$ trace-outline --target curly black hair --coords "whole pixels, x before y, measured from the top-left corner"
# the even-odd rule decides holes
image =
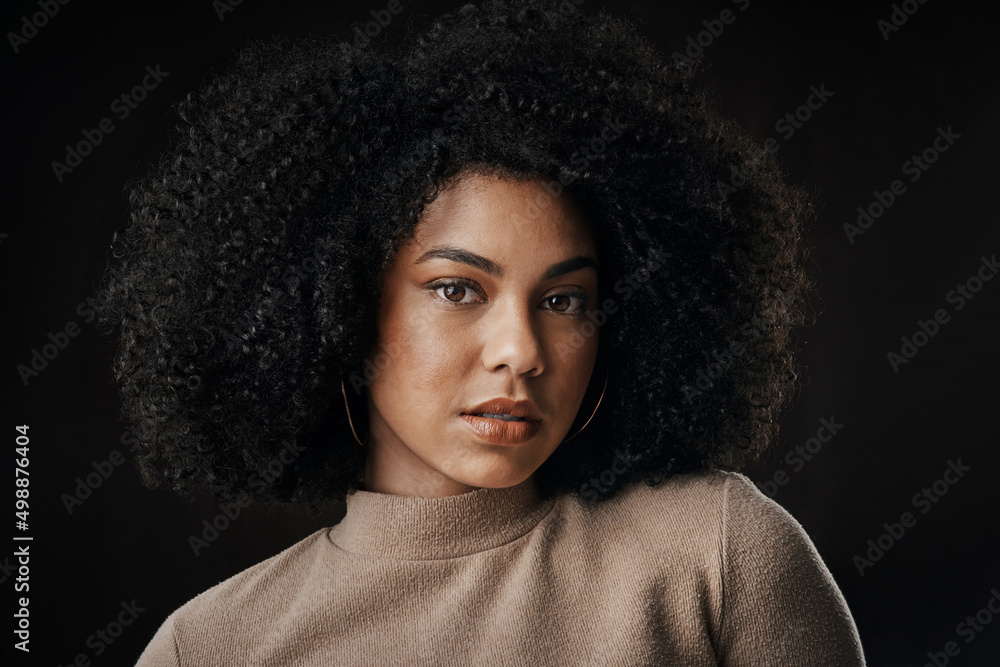
[[[396,44],[354,46],[331,38],[256,42],[244,48],[228,71],[213,76],[176,106],[179,122],[169,151],[145,177],[128,184],[132,224],[112,242],[113,256],[101,287],[101,321],[106,331],[121,331],[113,372],[122,396],[122,417],[136,430],[139,468],[148,487],[166,485],[187,496],[204,489],[222,500],[339,501],[362,484],[365,451],[352,438],[339,383],[360,377],[373,339],[382,277],[400,244],[411,238],[424,208],[450,180],[470,171],[544,180],[549,189],[566,193],[589,213],[601,251],[599,347],[608,387],[596,416],[576,440],[557,449],[536,472],[542,494],[573,493],[586,500],[606,499],[634,480],[654,485],[674,474],[706,468],[739,469],[775,442],[780,414],[799,385],[792,330],[807,323],[811,288],[801,230],[814,211],[803,189],[787,184],[774,157],[742,129],[720,115],[706,93],[695,88],[690,64],[668,62],[630,22],[547,0],[488,0],[458,8]]]

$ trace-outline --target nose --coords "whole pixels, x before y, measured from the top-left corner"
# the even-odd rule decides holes
[[[528,305],[512,303],[512,298],[503,303],[497,302],[489,316],[485,325],[482,359],[487,371],[497,371],[506,366],[512,371],[515,377],[525,374],[529,377],[535,377],[544,370],[543,351],[542,344],[535,330]]]

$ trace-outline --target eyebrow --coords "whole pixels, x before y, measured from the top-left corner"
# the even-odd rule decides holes
[[[467,250],[452,246],[439,246],[424,252],[414,263],[418,264],[436,258],[447,260],[468,265],[498,278],[502,278],[504,272],[501,266],[487,258]],[[577,256],[554,264],[548,268],[543,276],[543,280],[548,280],[583,268],[590,267],[597,271],[599,263],[590,256]]]

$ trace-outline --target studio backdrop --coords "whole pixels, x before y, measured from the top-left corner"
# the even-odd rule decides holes
[[[818,213],[805,230],[821,302],[814,325],[798,332],[803,386],[782,420],[780,442],[759,465],[744,472],[804,526],[846,596],[870,665],[1000,665],[1000,512],[997,499],[1000,440],[997,435],[1000,298],[997,165],[1000,62],[992,23],[981,5],[913,0],[866,3],[779,3],[748,0],[684,2],[565,0],[563,11],[607,11],[634,20],[670,62],[702,62],[695,82],[710,90],[719,109],[749,129],[814,201]],[[193,502],[143,487],[131,456],[135,437],[118,421],[119,399],[111,380],[112,341],[96,330],[94,301],[114,231],[128,225],[125,186],[157,161],[177,120],[173,107],[248,42],[332,34],[361,48],[398,38],[462,2],[425,0],[374,0],[345,3],[254,0],[136,3],[24,0],[4,5],[2,192],[0,230],[3,312],[2,410],[4,543],[0,547],[5,665],[131,665],[168,614],[195,595],[343,517],[344,507],[334,502],[317,515],[291,506],[225,505],[205,496]],[[739,350],[707,350],[703,384],[709,387]],[[738,173],[717,187],[740,187]]]

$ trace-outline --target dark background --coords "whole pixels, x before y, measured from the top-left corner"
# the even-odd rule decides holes
[[[885,39],[876,22],[891,19],[891,3],[873,3],[863,12],[833,2],[775,5],[753,0],[744,11],[731,2],[586,2],[581,11],[606,6],[614,15],[633,17],[669,58],[728,7],[737,17],[704,50],[708,65],[697,80],[713,90],[720,107],[763,139],[774,135],[789,179],[813,192],[820,215],[808,229],[823,305],[817,324],[800,332],[805,383],[783,423],[781,443],[760,468],[746,471],[759,485],[785,473],[768,492],[803,524],[838,582],[856,619],[869,665],[892,665],[950,664],[964,666],[1000,664],[1000,614],[971,635],[957,626],[984,608],[1000,582],[996,467],[1000,460],[996,430],[1000,280],[987,281],[960,310],[945,296],[999,250],[996,203],[998,67],[995,35],[983,10],[940,1],[903,3],[916,12]],[[86,304],[102,275],[112,232],[127,224],[124,183],[144,172],[165,147],[172,106],[249,39],[334,33],[346,39],[387,2],[254,2],[88,3],[76,0],[62,6],[15,54],[8,34],[3,43],[3,214],[0,218],[4,346],[3,372],[4,524],[12,527],[15,425],[30,424],[30,534],[31,664],[68,665],[81,653],[95,665],[132,665],[166,615],[198,593],[341,518],[343,509],[333,504],[319,517],[291,509],[249,507],[196,557],[187,540],[221,511],[211,498],[189,503],[169,493],[145,490],[132,464],[110,377],[111,343],[97,333]],[[14,541],[0,547],[4,654],[22,657],[13,649]],[[50,165],[108,116],[116,128],[59,182]],[[852,244],[843,228],[898,178],[907,190]],[[951,317],[896,373],[886,358],[940,308]],[[460,2],[402,1],[406,8],[381,34],[391,39]],[[26,386],[16,370],[71,322],[81,330]],[[122,121],[110,109],[110,102],[142,81],[147,65],[170,74]],[[915,183],[902,164],[931,145],[941,127],[960,136]],[[822,85],[833,95],[789,138],[774,127]],[[908,510],[916,519],[861,575],[856,560]],[[104,461],[126,459],[81,503],[68,510],[64,499]],[[913,497],[943,478],[949,460],[969,468],[933,505],[914,505]],[[844,427],[800,464],[785,458],[817,434],[823,417]],[[142,611],[109,646],[91,638],[133,601]],[[41,11],[37,2],[13,2],[0,15],[3,33],[22,31],[22,17]],[[958,656],[941,654],[948,641],[957,642]]]

